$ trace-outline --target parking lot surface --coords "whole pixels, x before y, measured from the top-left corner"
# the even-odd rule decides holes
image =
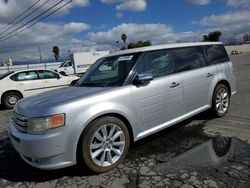
[[[49,171],[42,171],[29,166],[20,158],[11,145],[8,138],[7,133],[8,122],[11,117],[12,110],[6,110],[0,106],[0,187],[39,187],[43,188],[52,187],[130,187],[190,187],[250,187],[250,83],[250,54],[242,54],[231,56],[237,80],[237,86],[238,94],[232,97],[230,112],[225,117],[218,119],[212,119],[208,112],[202,113],[175,126],[148,137],[133,144],[124,163],[114,170],[110,172],[98,175],[87,172],[82,166],[75,166],[64,169]],[[232,138],[231,145],[228,153],[222,157],[217,157],[214,152],[212,139],[218,135]]]

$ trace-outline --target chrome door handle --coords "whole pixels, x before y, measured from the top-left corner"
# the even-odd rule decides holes
[[[213,74],[211,73],[207,73],[206,77],[208,77],[208,78],[213,76]]]
[[[170,86],[170,88],[175,88],[180,85],[180,83],[172,82]]]

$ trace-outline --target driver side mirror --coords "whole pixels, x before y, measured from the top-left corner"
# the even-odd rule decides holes
[[[154,79],[152,78],[154,78],[152,73],[144,73],[137,75],[134,81],[132,82],[137,85],[140,84],[144,84],[142,85],[147,84],[152,80]]]

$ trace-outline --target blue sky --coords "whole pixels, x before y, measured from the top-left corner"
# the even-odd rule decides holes
[[[122,33],[128,34],[128,42],[133,42],[139,40],[150,40],[154,44],[173,43],[177,41],[188,42],[201,40],[203,35],[211,31],[218,30],[222,31],[222,41],[226,42],[233,39],[242,40],[244,33],[250,32],[250,0],[179,0],[175,1],[159,0],[74,0],[68,6],[61,10],[56,14],[44,20],[35,26],[16,36],[3,42],[0,41],[0,61],[7,59],[10,55],[15,61],[34,61],[38,60],[38,47],[40,46],[44,60],[54,58],[51,49],[54,45],[58,45],[61,50],[61,55],[65,57],[68,51],[74,52],[96,50],[114,50],[118,47],[115,41],[119,40]],[[5,28],[7,23],[38,0],[0,0],[0,32]],[[51,0],[49,4],[41,8],[40,13],[52,5],[61,0]],[[40,0],[39,5],[47,0]],[[39,15],[38,10],[33,16]],[[16,26],[11,25],[15,29]],[[119,45],[122,46],[122,41]]]

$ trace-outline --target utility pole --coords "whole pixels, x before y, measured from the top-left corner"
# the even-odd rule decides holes
[[[41,50],[40,46],[38,47],[39,51],[40,63],[42,63],[42,57]]]

